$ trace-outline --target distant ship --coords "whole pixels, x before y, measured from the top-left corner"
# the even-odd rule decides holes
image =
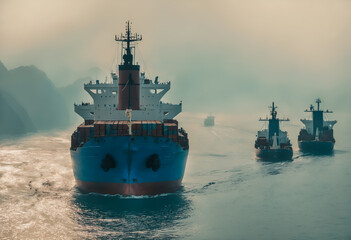
[[[333,134],[333,127],[337,122],[336,120],[328,121],[324,120],[323,113],[332,113],[332,111],[326,110],[327,111],[320,110],[320,106],[321,100],[317,99],[316,101],[317,105],[317,111],[311,103],[309,110],[305,110],[305,112],[312,112],[312,120],[302,119],[301,118],[301,122],[305,125],[305,128],[300,131],[298,138],[298,143],[300,150],[304,152],[323,153],[330,153],[334,150],[335,140]]]
[[[160,101],[170,88],[170,82],[160,83],[157,76],[155,81],[146,78],[144,73],[140,73],[140,66],[133,61],[134,48],[131,43],[143,40],[141,35],[131,33],[129,21],[127,22],[126,33],[119,36],[115,36],[115,40],[122,43],[123,61],[118,67],[119,73],[111,73],[113,83],[103,83],[99,82],[84,84],[84,88],[93,99],[95,103],[84,103],[74,106],[75,110],[85,121],[72,133],[70,150],[73,164],[73,169],[78,189],[84,192],[92,192],[104,194],[137,195],[153,195],[175,191],[180,187],[184,175],[189,148],[188,135],[183,128],[179,128],[177,120],[172,119],[181,112],[182,104],[168,104]]]
[[[215,117],[210,114],[204,121],[204,126],[207,127],[211,127],[215,125]]]
[[[263,159],[269,160],[290,159],[292,158],[293,154],[292,146],[289,139],[286,131],[281,131],[279,126],[281,121],[289,121],[289,119],[278,119],[277,114],[276,107],[273,101],[271,108],[271,118],[261,119],[260,117],[259,121],[268,121],[268,128],[261,131],[258,131],[257,136],[255,143],[255,152],[257,157]]]

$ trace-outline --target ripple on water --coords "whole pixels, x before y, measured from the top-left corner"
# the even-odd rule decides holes
[[[264,236],[280,239],[322,239],[326,236],[333,237],[337,231],[339,239],[348,239],[351,220],[349,215],[351,198],[349,177],[351,173],[348,151],[337,152],[332,156],[312,156],[294,152],[294,162],[263,163],[255,160],[252,148],[244,147],[236,142],[251,142],[242,135],[229,135],[224,130],[216,135],[212,131],[222,131],[221,127],[219,130],[193,132],[192,145],[182,189],[175,193],[143,197],[129,197],[79,193],[75,186],[69,150],[70,131],[47,136],[34,135],[0,146],[0,237],[10,239],[174,239],[181,238],[218,239],[259,239]],[[202,143],[210,139],[208,144]]]

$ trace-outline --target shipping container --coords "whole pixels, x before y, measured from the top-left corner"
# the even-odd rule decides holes
[[[141,136],[142,134],[142,125],[141,121],[132,121],[132,132],[133,136]]]
[[[94,123],[94,137],[103,137],[107,134],[106,133],[105,121],[97,121],[95,122]]]
[[[117,131],[118,129],[119,121],[113,121],[113,129]]]
[[[178,121],[174,119],[164,119],[164,123],[171,123],[176,124],[177,128],[178,126]]]

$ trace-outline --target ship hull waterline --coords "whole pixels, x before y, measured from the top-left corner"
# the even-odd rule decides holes
[[[149,137],[111,136],[110,137],[94,138],[75,150],[71,150],[71,155],[74,174],[76,180],[77,188],[84,193],[116,194],[129,196],[154,195],[173,192],[177,190],[181,185],[186,165],[188,150],[184,150],[178,143],[174,142],[170,139],[162,137]],[[107,155],[114,163],[108,167],[104,166]],[[150,156],[158,159],[156,166],[150,165]]]
[[[298,144],[299,148],[302,152],[320,154],[330,154],[333,152],[335,143],[330,141],[298,141]]]
[[[135,183],[131,184],[121,183],[90,182],[82,181],[76,179],[76,185],[79,190],[84,193],[94,193],[114,195],[135,196],[152,195],[156,195],[164,193],[169,193],[177,191],[181,187],[182,179],[174,181],[159,182],[143,183]]]
[[[291,149],[259,149],[255,148],[255,151],[256,157],[262,160],[276,161],[283,160],[291,160],[293,155],[293,150]]]

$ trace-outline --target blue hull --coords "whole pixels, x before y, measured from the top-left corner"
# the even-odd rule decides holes
[[[291,160],[293,155],[293,153],[292,149],[255,149],[256,156],[261,159],[264,160],[274,161],[287,160]]]
[[[334,146],[335,143],[330,141],[299,141],[298,143],[299,147],[302,152],[307,152],[317,154],[329,154],[333,152]]]
[[[74,174],[78,188],[84,192],[93,192],[107,194],[136,195],[153,195],[177,190],[180,186],[185,170],[188,151],[181,148],[179,144],[172,141],[171,139],[162,137],[147,137],[137,136],[132,139],[130,136],[110,136],[108,137],[94,138],[85,143],[83,147],[78,147],[77,150],[71,150]]]

